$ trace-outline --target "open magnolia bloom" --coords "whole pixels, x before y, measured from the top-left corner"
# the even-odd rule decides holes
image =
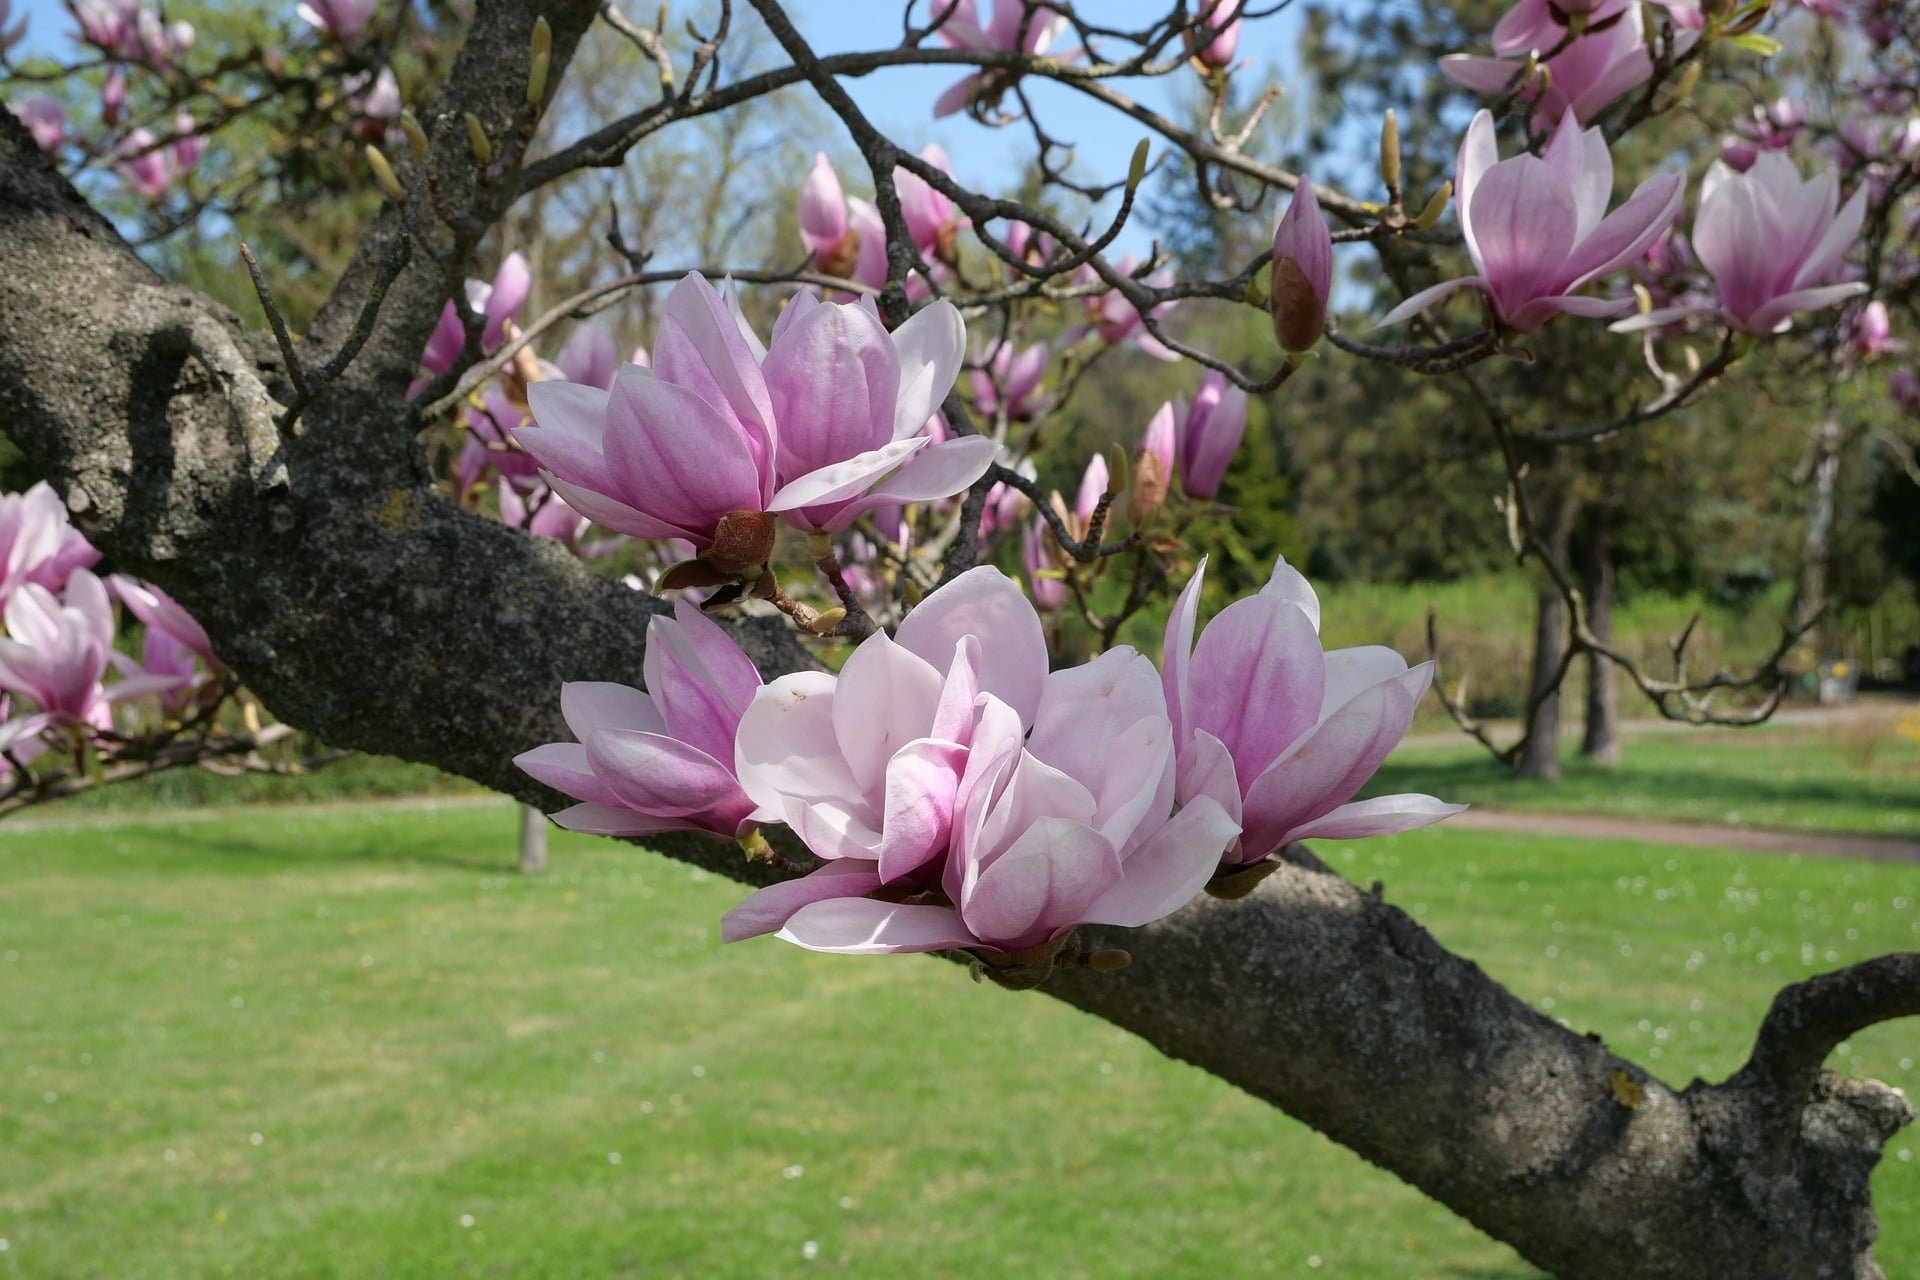
[[[594,834],[635,836],[694,829],[726,838],[750,832],[753,804],[741,790],[733,772],[733,742],[741,715],[761,685],[757,669],[727,634],[691,604],[680,601],[672,618],[657,616],[649,625],[643,675],[651,693],[610,682],[571,682],[561,688],[562,711],[578,742],[547,744],[517,756],[514,763],[527,774],[581,802],[554,815],[559,826]]]
[[[1632,298],[1580,296],[1586,286],[1638,259],[1671,224],[1681,207],[1685,178],[1681,173],[1658,174],[1641,183],[1621,207],[1608,214],[1614,168],[1602,130],[1581,128],[1573,112],[1564,115],[1540,157],[1525,154],[1499,159],[1492,114],[1484,110],[1475,115],[1460,148],[1456,189],[1462,235],[1478,274],[1437,284],[1402,301],[1381,322],[1387,326],[1419,313],[1450,292],[1467,286],[1482,290],[1502,324],[1522,333],[1533,331],[1561,312],[1584,316],[1618,316],[1632,307]]]
[[[1295,840],[1355,838],[1410,830],[1442,820],[1464,808],[1419,793],[1351,800],[1404,735],[1433,675],[1431,661],[1412,668],[1391,648],[1366,646],[1323,652],[1318,635],[1321,610],[1307,579],[1281,559],[1260,594],[1228,605],[1194,641],[1204,559],[1169,615],[1163,659],[1166,704],[1175,729],[1179,772],[1178,796],[1187,805],[1211,796],[1243,830],[1226,860],[1233,865],[1254,862]]]
[[[1842,208],[1837,179],[1831,170],[1803,181],[1791,160],[1777,152],[1762,152],[1744,174],[1716,160],[1705,177],[1692,235],[1693,253],[1712,275],[1720,294],[1718,306],[1696,303],[1657,310],[1616,323],[1612,329],[1623,332],[1662,326],[1692,314],[1713,314],[1737,330],[1761,336],[1788,328],[1794,313],[1820,309],[1868,292],[1864,282],[1829,284],[1862,230],[1868,195],[1864,184]]]
[[[646,538],[681,538],[705,553],[719,541],[723,520],[774,512],[804,530],[838,532],[876,505],[948,498],[966,488],[992,462],[999,446],[979,436],[936,442],[926,428],[959,373],[964,353],[964,323],[951,303],[936,301],[889,334],[870,304],[826,304],[805,293],[792,299],[765,346],[748,326],[731,291],[724,300],[703,277],[691,273],[672,290],[652,353],[653,369],[624,365],[609,390],[560,381],[538,381],[528,388],[533,421],[515,436],[570,505],[602,527]],[[771,548],[772,524],[764,521],[764,541],[730,557],[724,571],[738,573],[761,563]]]
[[[1141,924],[1174,911],[1201,889],[1237,828],[1209,797],[1175,812],[1172,730],[1153,665],[1132,649],[1118,648],[1079,668],[1050,674],[1040,622],[1025,594],[996,569],[981,566],[934,593],[902,623],[897,640],[878,632],[862,644],[839,675],[800,672],[768,684],[742,718],[736,749],[739,777],[764,821],[785,821],[827,866],[807,877],[759,891],[727,916],[722,931],[729,941],[769,932],[813,950],[860,953],[979,948],[1012,953],[1046,946],[1080,923]]]

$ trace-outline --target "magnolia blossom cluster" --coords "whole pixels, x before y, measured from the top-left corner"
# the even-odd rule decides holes
[[[1497,23],[1492,38],[1494,57],[1454,53],[1439,59],[1440,71],[1464,87],[1481,94],[1515,93],[1520,101],[1533,105],[1538,123],[1548,126],[1570,111],[1582,124],[1648,80],[1655,69],[1641,0],[1522,0]],[[1689,47],[1705,21],[1701,5],[1684,0],[1655,0],[1673,26],[1670,46],[1677,51]]]
[[[951,497],[973,483],[994,460],[1000,448],[986,437],[937,438],[934,416],[958,375],[965,348],[964,326],[951,303],[933,302],[889,334],[870,301],[832,304],[803,293],[791,301],[765,344],[746,321],[731,287],[725,297],[695,273],[672,290],[652,351],[652,367],[624,365],[606,390],[577,383],[540,380],[527,389],[533,422],[516,433],[520,445],[538,461],[547,480],[571,506],[599,525],[640,538],[679,538],[692,544],[713,582],[755,576],[772,551],[776,515],[807,532],[838,533],[875,507]]]
[[[1439,283],[1406,299],[1384,317],[1386,325],[1406,320],[1455,290],[1472,287],[1482,292],[1496,321],[1515,332],[1528,333],[1562,312],[1591,317],[1619,317],[1635,308],[1631,295],[1589,295],[1587,286],[1630,265],[1642,270],[1651,253],[1659,259],[1656,275],[1673,266],[1676,251],[1662,240],[1683,207],[1684,175],[1664,172],[1645,180],[1616,210],[1607,211],[1614,170],[1602,131],[1582,128],[1571,110],[1564,115],[1540,154],[1499,158],[1491,112],[1476,115],[1461,146],[1456,182],[1461,230],[1477,274]],[[1822,308],[1866,291],[1859,283],[1834,281],[1865,217],[1865,192],[1860,191],[1842,208],[1831,171],[1803,181],[1789,158],[1777,151],[1763,151],[1743,173],[1717,160],[1703,183],[1690,254],[1710,275],[1717,295],[1690,289],[1682,302],[1616,322],[1619,331],[1656,328],[1693,315],[1710,315],[1736,330],[1758,335],[1784,329],[1793,313]]]
[[[221,670],[203,628],[161,589],[118,574],[103,580],[90,571],[100,555],[68,522],[66,510],[44,482],[20,494],[0,494],[0,614],[6,626],[0,642],[0,742],[15,761],[32,761],[56,734],[70,741],[115,728],[114,705],[151,697],[164,715],[179,715],[191,708],[208,675]],[[141,652],[137,657],[115,649],[118,627],[113,600],[145,628]]]
[[[1051,672],[1041,622],[1028,596],[993,567],[974,568],[932,594],[892,634],[875,632],[836,674],[801,671],[764,685],[731,638],[689,604],[650,624],[644,692],[613,684],[566,685],[561,706],[578,742],[546,745],[517,758],[528,774],[580,800],[555,818],[573,829],[631,836],[689,829],[737,839],[762,824],[785,823],[824,864],[810,875],[755,892],[722,922],[729,941],[770,933],[809,949],[856,954],[964,949],[1023,957],[1043,953],[1079,923],[1141,925],[1178,909],[1219,873],[1260,861],[1292,839],[1350,837],[1414,829],[1459,810],[1424,795],[1351,800],[1405,730],[1432,673],[1378,647],[1323,652],[1317,635],[1319,604],[1302,577],[1281,561],[1261,594],[1232,604],[1195,637],[1201,575],[1196,573],[1170,618],[1162,672],[1131,648],[1114,648],[1079,666]]]

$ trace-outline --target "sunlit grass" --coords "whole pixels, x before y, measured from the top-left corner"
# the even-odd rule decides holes
[[[1443,747],[1409,747],[1395,753],[1369,784],[1366,795],[1413,791],[1501,809],[1588,813],[1840,833],[1920,836],[1920,744],[1897,733],[1889,720],[1829,731],[1784,727],[1713,733],[1679,732],[1629,736],[1621,765],[1603,769],[1577,756],[1569,744],[1563,752],[1564,777],[1553,783],[1518,779],[1472,742]]]
[[[1102,1023],[1044,999],[975,986],[950,965],[813,956],[766,941],[721,948],[715,922],[739,888],[629,848],[559,835],[549,877],[513,875],[513,811],[491,802],[430,810],[241,811],[200,821],[0,831],[0,1239],[0,1277],[357,1276],[1101,1276],[1138,1275],[1531,1276],[1510,1251],[1298,1124]],[[1371,881],[1519,993],[1678,1083],[1736,1067],[1772,991],[1806,972],[1920,942],[1920,870],[1442,831],[1322,850],[1355,880]],[[1878,1181],[1888,1274],[1920,1269],[1920,1141],[1899,1135]],[[1835,1064],[1912,1086],[1920,1035],[1897,1025],[1854,1038]]]

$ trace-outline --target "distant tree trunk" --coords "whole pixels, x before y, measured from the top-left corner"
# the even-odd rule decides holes
[[[1621,760],[1621,749],[1618,724],[1616,669],[1610,661],[1591,652],[1587,657],[1588,674],[1585,723],[1581,753],[1600,765],[1617,765]],[[1610,516],[1603,510],[1598,510],[1590,521],[1582,562],[1582,584],[1587,606],[1589,627],[1597,641],[1612,643],[1612,616],[1616,574],[1612,556]]]
[[[1838,422],[1829,419],[1816,428],[1809,471],[1810,489],[1807,503],[1801,572],[1794,612],[1796,622],[1803,624],[1825,603],[1835,508],[1835,495],[1844,437]]]
[[[541,874],[547,869],[547,820],[539,808],[523,805],[520,809],[520,833],[519,870],[526,874]]]
[[[1517,776],[1551,780],[1561,776],[1558,752],[1560,720],[1560,661],[1565,652],[1567,624],[1565,603],[1556,587],[1543,576],[1538,589],[1535,638],[1528,702],[1540,701],[1527,727],[1526,745],[1514,767]],[[1543,528],[1546,552],[1563,571],[1568,566],[1572,528],[1579,502],[1571,493],[1562,493],[1554,499]]]

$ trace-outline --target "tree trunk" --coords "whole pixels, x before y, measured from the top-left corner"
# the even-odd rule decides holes
[[[1794,610],[1796,624],[1805,624],[1826,602],[1831,550],[1831,538],[1835,515],[1835,497],[1844,438],[1838,422],[1830,419],[1815,428],[1809,474],[1810,487],[1806,506],[1801,569]]]
[[[0,114],[0,421],[119,568],[157,580],[204,623],[217,650],[279,716],[334,743],[432,763],[540,806],[559,800],[512,766],[514,754],[565,735],[556,692],[567,679],[638,680],[652,601],[588,571],[562,549],[456,508],[431,492],[404,394],[448,286],[438,261],[419,253],[394,276],[366,349],[308,409],[299,432],[279,432],[272,401],[291,395],[274,344],[204,297],[159,281],[48,164],[10,112]],[[1920,956],[1888,957],[1782,991],[1739,1075],[1677,1092],[1599,1043],[1542,1015],[1426,934],[1407,915],[1296,850],[1247,900],[1202,900],[1144,930],[1087,929],[1085,946],[1126,948],[1134,964],[1114,975],[1067,965],[1041,988],[1290,1112],[1414,1184],[1556,1275],[1594,1280],[1875,1278],[1870,1176],[1886,1140],[1913,1116],[1899,1091],[1818,1071],[1833,1046],[1862,1025],[1920,1011]],[[440,189],[458,216],[492,221],[527,135],[508,128],[523,103],[533,6],[478,0],[469,39],[429,119],[446,137],[469,110],[487,126],[508,179],[481,194],[451,158]],[[389,203],[306,338],[314,368],[343,340],[404,230]],[[789,875],[725,842],[678,836],[648,842],[657,851],[751,883]],[[783,621],[742,623],[736,634],[768,676],[811,663]],[[556,78],[598,9],[593,0],[547,0]]]
[[[1608,645],[1612,643],[1615,581],[1610,515],[1603,509],[1596,509],[1590,520],[1582,558],[1582,589],[1586,604],[1588,627],[1595,639]],[[1588,653],[1585,724],[1581,751],[1596,764],[1611,766],[1620,763],[1622,751],[1618,724],[1617,671],[1611,662],[1596,653]]]
[[[524,874],[543,874],[548,868],[548,821],[543,812],[534,806],[521,805],[520,812],[519,851],[518,868]]]
[[[1568,624],[1565,600],[1552,582],[1544,575],[1539,578],[1536,600],[1536,623],[1528,697],[1532,712],[1526,721],[1524,746],[1514,765],[1516,776],[1535,779],[1560,778],[1559,741],[1561,698],[1560,688],[1568,669],[1566,662]],[[1578,501],[1569,491],[1553,496],[1542,532],[1548,556],[1565,573]]]

